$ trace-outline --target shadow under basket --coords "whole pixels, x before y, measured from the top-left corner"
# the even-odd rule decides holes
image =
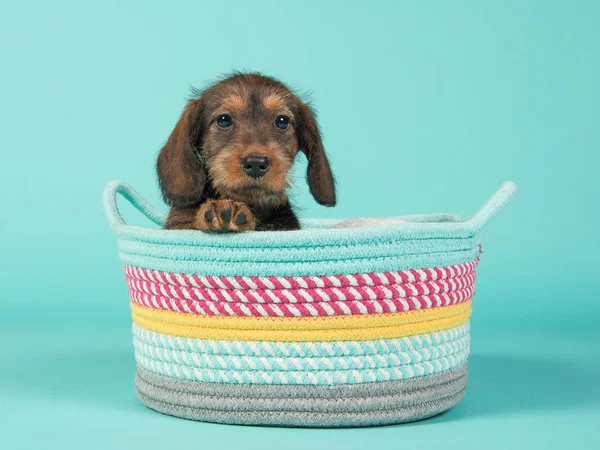
[[[507,181],[470,219],[448,214],[406,216],[406,223],[356,228],[332,228],[338,220],[305,220],[302,230],[285,232],[255,232],[213,235],[196,231],[137,227],[125,223],[115,202],[119,193],[159,227],[166,218],[124,182],[114,181],[105,187],[104,204],[110,226],[116,234],[131,301],[135,355],[137,364],[136,387],[139,399],[150,408],[166,414],[194,420],[232,424],[314,427],[370,426],[408,422],[436,415],[459,403],[465,392],[469,349],[469,319],[481,246],[480,231],[518,192],[515,184]]]

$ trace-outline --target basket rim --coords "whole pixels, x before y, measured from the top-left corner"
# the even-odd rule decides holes
[[[217,236],[192,230],[166,230],[127,224],[120,213],[117,204],[117,196],[121,195],[139,211],[159,227],[164,223],[165,214],[159,211],[145,199],[126,182],[116,180],[107,184],[104,190],[104,208],[109,224],[119,240],[128,240],[153,244],[187,245],[192,246],[208,246],[218,248],[267,248],[349,246],[383,242],[392,243],[403,240],[446,239],[460,239],[469,238],[479,234],[489,221],[503,210],[517,194],[517,185],[510,181],[503,183],[499,190],[472,216],[465,219],[458,215],[448,213],[400,216],[408,223],[394,224],[386,224],[356,228],[330,228],[342,219],[306,219],[302,221],[303,229],[283,232],[271,231],[232,233]]]

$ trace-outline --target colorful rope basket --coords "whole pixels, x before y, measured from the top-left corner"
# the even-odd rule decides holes
[[[147,406],[162,413],[197,420],[234,424],[322,427],[383,425],[411,421],[433,416],[454,406],[465,395],[469,346],[469,320],[483,227],[511,201],[518,189],[509,181],[474,215],[466,220],[447,214],[403,217],[408,223],[358,228],[333,229],[334,220],[306,220],[301,231],[212,235],[194,231],[171,231],[127,225],[117,209],[116,198],[120,193],[153,222],[161,226],[165,217],[125,183],[115,181],[105,187],[104,204],[109,223],[116,235],[131,301],[135,355],[137,366],[136,385],[138,397]]]

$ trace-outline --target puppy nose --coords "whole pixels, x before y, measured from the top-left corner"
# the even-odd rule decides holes
[[[257,179],[265,175],[269,171],[270,167],[270,163],[268,157],[261,155],[250,155],[242,158],[242,167],[245,173],[252,178]]]

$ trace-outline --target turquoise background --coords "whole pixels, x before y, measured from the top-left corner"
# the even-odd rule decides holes
[[[599,155],[600,3],[592,1],[418,2],[392,1],[211,2],[182,0],[171,4],[107,0],[100,2],[34,1],[2,2],[0,18],[1,153],[0,166],[0,272],[3,286],[0,314],[0,446],[7,449],[60,448],[297,448],[539,448],[592,447],[600,435],[599,240]],[[334,210],[317,206],[303,182],[304,162],[298,164],[294,195],[304,217],[384,216],[445,211],[471,215],[506,178],[516,181],[522,191],[513,204],[486,228],[475,303],[469,389],[465,400],[443,416],[415,424],[382,428],[335,430],[269,429],[202,424],[166,417],[145,408],[135,399],[128,299],[114,240],[101,209],[101,191],[106,181],[124,179],[161,207],[154,172],[155,156],[180,114],[190,85],[199,86],[232,69],[259,70],[281,79],[301,91],[311,90],[339,187],[339,204]],[[123,208],[129,220],[139,220],[130,208]]]

